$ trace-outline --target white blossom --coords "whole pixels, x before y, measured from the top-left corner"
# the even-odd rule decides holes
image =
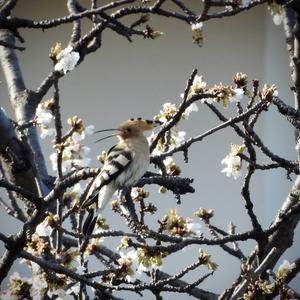
[[[183,116],[185,119],[189,119],[188,118],[191,112],[197,112],[199,109],[196,103],[194,102],[188,106],[183,114]]]
[[[295,264],[294,263],[290,263],[288,260],[284,259],[283,263],[278,267],[278,271],[283,270],[291,271],[295,266]]]
[[[203,82],[203,76],[196,75],[194,78],[193,83],[191,87],[188,95],[188,99],[190,99],[194,94],[203,93],[205,88],[206,88],[207,84],[204,80]]]
[[[220,162],[225,165],[227,166],[220,172],[225,173],[227,174],[225,175],[229,177],[232,176],[235,180],[241,176],[241,158],[238,156],[229,154]]]
[[[152,272],[154,270],[160,270],[162,269],[162,265],[159,265],[153,264],[149,266],[145,266],[144,264],[140,263],[138,267],[137,272],[138,274],[142,274],[144,272]]]
[[[74,69],[78,62],[80,58],[80,56],[78,52],[72,50],[74,49],[70,46],[66,48],[59,53],[56,58],[57,59],[57,63],[56,63],[54,68],[56,72],[57,71],[61,72],[65,74],[69,71],[71,71]]]
[[[193,82],[193,86],[195,86],[199,88],[203,88],[202,89],[206,88],[207,84],[204,80],[203,82],[203,76],[201,75],[196,75],[194,78]]]
[[[51,111],[51,110],[44,107],[40,104],[39,104],[36,110],[36,122],[39,124],[46,125],[50,124],[53,119],[54,121],[54,116]]]
[[[163,160],[164,165],[167,166],[170,164],[172,164],[174,161],[172,157],[170,156],[169,156]]]
[[[190,222],[192,223],[187,223],[186,225],[188,230],[189,230],[193,233],[199,236],[201,235],[201,233],[202,225],[198,223],[196,223]]]
[[[95,130],[95,126],[93,125],[89,125],[85,127],[84,133],[87,135],[92,135],[93,134]]]
[[[273,20],[274,24],[278,26],[282,23],[283,19],[283,14],[281,14],[277,13],[273,15]]]
[[[163,108],[160,112],[160,114],[158,118],[159,121],[163,122],[163,123],[168,121],[169,120],[174,116],[177,111],[176,105],[169,102],[167,102],[163,104]]]
[[[133,199],[138,197],[139,195],[138,188],[134,187],[135,188],[132,188],[131,192],[131,196]]]
[[[62,158],[62,171],[65,172],[72,169],[74,167],[86,167],[90,164],[91,160],[87,155],[88,155],[90,151],[89,147],[83,145],[80,140],[77,140],[77,136],[76,134],[74,139],[73,140],[73,135],[68,145],[63,149]],[[57,170],[57,153],[55,152],[50,155],[50,159],[52,163],[52,166],[53,170]]]
[[[40,137],[43,139],[49,136],[54,136],[56,134],[56,130],[53,128],[51,128],[47,126],[41,126],[41,132]]]
[[[201,31],[203,27],[203,22],[198,22],[196,23],[192,23],[191,26],[191,30],[193,31],[197,30],[195,31],[200,30]]]
[[[74,132],[72,135],[72,140],[75,142],[79,142],[83,140],[83,138],[81,134],[77,132]]]
[[[124,205],[120,205],[120,207],[122,214],[125,214],[123,215],[127,216],[129,215],[129,211]]]
[[[134,282],[137,278],[137,271],[139,266],[138,261],[138,254],[136,250],[123,251],[123,250],[119,252],[120,256],[121,256],[120,261],[124,260],[128,262],[130,262],[130,267],[132,271],[132,274],[127,274],[125,278],[130,282]]]
[[[67,159],[63,159],[62,164],[62,172],[65,172],[71,170],[72,166],[72,161]],[[57,153],[55,152],[50,155],[50,160],[52,164],[52,168],[55,172],[57,169]]]
[[[36,234],[37,234],[41,237],[43,237],[50,236],[52,231],[52,230],[51,226],[47,225],[46,226],[43,222],[39,224],[36,228]]]
[[[244,95],[244,90],[241,88],[236,88],[232,91],[234,91],[234,95],[228,100],[231,102],[239,102],[243,99]]]
[[[32,285],[30,290],[30,294],[32,298],[36,300],[40,300],[44,299],[44,292],[48,285],[44,278],[37,274],[35,274],[31,277],[33,278]]]
[[[163,153],[163,149],[161,149],[157,147],[152,151],[151,155],[152,154],[154,156],[158,156]]]
[[[80,132],[74,132],[72,135],[73,142],[74,141],[81,141],[85,139],[86,135],[92,135],[94,133],[95,127],[94,125],[88,125],[90,126],[86,126],[83,131],[79,133]]]
[[[180,144],[185,141],[186,132],[184,131],[171,131],[171,137],[174,141],[176,145]]]
[[[48,136],[54,136],[56,132],[56,130],[52,127],[51,126],[52,121],[54,120],[54,116],[51,107],[53,103],[51,102],[54,101],[50,99],[50,100],[40,103],[36,109],[35,118],[36,123],[40,126],[41,132],[40,137],[43,139],[47,137]]]

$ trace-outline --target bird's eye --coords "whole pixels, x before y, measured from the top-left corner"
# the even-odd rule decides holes
[[[131,132],[132,131],[131,128],[127,128],[127,130],[126,128],[127,132]]]

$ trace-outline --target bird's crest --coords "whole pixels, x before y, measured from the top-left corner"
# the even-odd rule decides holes
[[[132,118],[126,121],[120,125],[120,129],[121,129],[128,126],[135,128],[136,128],[143,131],[147,130],[151,130],[155,127],[161,125],[161,123],[156,121],[144,119],[140,118]]]

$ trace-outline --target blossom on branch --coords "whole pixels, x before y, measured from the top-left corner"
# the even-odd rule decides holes
[[[244,95],[244,90],[241,88],[237,88],[233,89],[233,94],[231,98],[229,98],[229,101],[232,102],[239,102],[243,99]]]
[[[230,102],[238,102],[242,100],[244,95],[244,90],[241,88],[234,88],[231,86],[225,85],[221,83],[217,85],[216,85],[212,88],[209,89],[209,93],[213,94],[216,96],[208,103],[215,102],[220,102],[222,103],[224,108],[228,108]],[[201,102],[208,102],[207,98]]]
[[[40,126],[41,132],[40,137],[43,139],[48,136],[54,136],[56,132],[53,126],[53,124],[51,124],[54,119],[54,115],[53,110],[54,112],[54,101],[55,100],[51,99],[44,102],[39,103],[36,110],[35,117],[35,122]]]
[[[73,70],[77,64],[80,58],[79,52],[73,51],[73,47],[69,46],[63,50],[60,51],[56,56],[56,60],[57,62],[54,67],[54,70],[59,72],[63,74],[65,74],[68,72]]]
[[[89,147],[83,145],[83,141],[87,135],[91,135],[94,131],[94,126],[90,125],[85,127],[82,120],[76,116],[68,119],[68,124],[71,125],[71,129],[70,133],[64,140],[61,144],[57,144],[53,147],[57,150],[49,156],[52,163],[53,170],[57,170],[57,165],[58,153],[61,153],[62,159],[62,172],[65,172],[77,167],[87,167],[90,163],[91,160],[88,156],[90,149]]]
[[[200,94],[205,93],[207,84],[204,80],[203,82],[203,76],[196,75],[191,86],[187,96],[187,100],[191,99],[191,97],[197,94]],[[190,113],[190,112],[195,111],[195,112],[198,111],[198,107],[194,101],[193,103],[188,106],[183,115],[183,116],[187,120]],[[185,94],[181,94],[181,98],[183,99],[184,95]]]
[[[58,216],[50,213],[36,228],[36,234],[41,237],[43,237],[50,236],[52,232],[54,226],[58,220]]]
[[[215,271],[217,270],[218,265],[214,262],[211,260],[211,255],[210,255],[204,251],[204,250],[200,248],[199,251],[199,259],[201,263],[202,261],[202,264],[207,266],[210,270]]]
[[[193,43],[197,44],[200,47],[204,46],[203,45],[203,36],[202,32],[203,26],[203,22],[196,22],[198,23],[193,23],[191,24],[192,36]]]
[[[220,172],[227,174],[225,175],[229,177],[232,176],[235,180],[241,176],[241,171],[242,163],[241,158],[237,155],[242,153],[244,153],[243,152],[245,148],[244,146],[235,145],[231,145],[231,151],[221,162],[222,165],[223,163],[226,167]]]
[[[153,155],[159,155],[165,151],[173,149],[177,146],[185,141],[186,131],[179,131],[175,125],[169,130],[165,133],[164,137],[160,138],[156,145],[155,149],[152,152]],[[154,116],[154,120],[164,123],[168,122],[172,122],[172,118],[178,113],[178,109],[175,104],[168,102],[164,104],[162,109],[159,114]],[[181,120],[187,120],[189,116],[192,112],[198,112],[198,106],[194,103],[189,103],[184,112],[181,113]],[[156,135],[153,131],[148,139],[149,145],[155,139]],[[183,97],[182,93],[181,95],[182,99]]]
[[[178,236],[185,237],[193,235],[201,236],[201,228],[202,228],[201,224],[192,222],[192,218],[183,218],[182,216],[178,215],[177,211],[175,209],[171,209],[168,213],[168,214],[163,217],[161,221],[161,225],[163,230],[166,231],[173,236]]]
[[[294,263],[290,263],[288,260],[284,259],[283,263],[278,267],[278,272],[277,270],[276,277],[279,279],[284,280],[286,277],[292,270],[295,266],[295,264]]]
[[[179,176],[181,172],[181,171],[180,167],[176,164],[171,156],[168,156],[167,158],[163,160],[164,166],[165,164],[167,174],[170,176]]]
[[[138,267],[137,272],[139,273],[151,271],[156,270],[161,270],[163,265],[162,258],[165,257],[165,254],[158,250],[150,250],[145,247],[146,248],[139,248],[137,252],[138,256]]]
[[[136,250],[131,250],[126,252],[124,251],[120,251],[119,253],[121,257],[117,260],[118,264],[122,271],[122,277],[128,281],[133,283],[136,279],[137,274],[136,272],[138,268],[138,254]]]
[[[272,1],[268,3],[268,8],[273,19],[274,24],[278,26],[282,24],[284,17],[284,6],[282,5],[277,4],[276,1]]]
[[[199,109],[196,103],[194,102],[188,106],[185,111],[182,115],[183,118],[187,120],[189,117],[190,113],[194,112],[198,112],[199,110]]]

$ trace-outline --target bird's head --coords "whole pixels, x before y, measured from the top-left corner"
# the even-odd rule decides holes
[[[96,141],[98,142],[110,137],[117,136],[122,140],[126,140],[125,139],[138,137],[143,134],[144,131],[151,130],[156,127],[160,125],[161,125],[161,123],[157,121],[147,120],[140,118],[132,118],[120,124],[119,128],[111,129],[107,129],[95,131],[95,133],[103,132],[108,131],[117,131],[119,132],[100,139]]]
[[[141,118],[131,118],[120,125],[119,130],[119,136],[123,139],[132,138],[137,137],[145,131],[150,130],[161,124],[159,122],[150,120],[146,120]]]

